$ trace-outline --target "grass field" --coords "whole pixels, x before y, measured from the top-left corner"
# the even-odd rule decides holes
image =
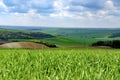
[[[31,41],[35,40],[39,42],[41,42],[41,41],[45,43],[56,44],[54,45],[61,46],[90,46],[94,43],[98,41],[109,40],[120,40],[120,37],[111,38],[108,36],[110,36],[114,33],[119,33],[120,31],[120,29],[102,29],[90,28],[92,29],[88,28],[84,29],[85,28],[81,29],[83,28],[43,28],[35,29],[34,26],[32,30],[32,28],[28,29],[27,28],[22,30],[18,28],[19,29],[15,28],[17,29],[8,29],[10,28],[6,29],[0,28],[0,32],[3,33],[2,35],[5,35],[3,34],[5,33],[12,32],[10,33],[17,32],[22,32],[21,36],[22,35],[26,33],[35,32],[41,32],[46,33],[52,36],[55,36],[53,37],[47,38],[35,39],[37,38],[33,39],[31,39],[27,38],[29,39],[19,38],[20,39],[15,38],[15,36],[12,37],[14,38],[9,38],[8,36],[8,41]]]
[[[0,80],[119,80],[120,78],[120,50],[114,49],[91,49],[53,49],[35,50],[16,49],[0,49]]]
[[[120,37],[114,38],[110,38],[108,37],[114,33],[120,32],[120,29],[98,29],[92,28],[94,29],[90,28],[92,29],[87,28],[89,29],[85,28],[87,29],[82,28],[84,29],[80,28],[47,28],[49,29],[34,30],[32,31],[36,31],[40,32],[38,31],[42,32],[57,36],[57,38],[44,39],[44,41],[51,43],[53,43],[57,45],[64,46],[91,46],[91,44],[97,42],[97,41],[106,40],[120,40]],[[65,40],[68,39],[68,41]]]

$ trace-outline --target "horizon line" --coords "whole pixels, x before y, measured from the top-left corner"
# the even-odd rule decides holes
[[[28,27],[26,28],[30,27],[29,28],[35,27],[33,28],[84,28],[82,29],[86,28],[89,29],[87,28],[91,29],[93,28],[96,29],[116,29],[120,28],[120,27],[79,27],[81,26],[77,27],[79,26],[73,27],[66,27],[60,26],[62,27],[58,26],[36,26],[30,25],[32,26],[26,25],[0,25],[0,28],[9,27],[9,26],[12,27]]]

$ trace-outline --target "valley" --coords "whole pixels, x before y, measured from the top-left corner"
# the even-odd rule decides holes
[[[0,27],[0,37],[1,41],[16,42],[39,42],[53,44],[57,46],[63,47],[72,46],[90,46],[94,43],[98,41],[116,40],[120,40],[120,35],[119,35],[112,37],[110,37],[120,32],[120,29],[115,28],[117,29],[105,28],[106,29],[100,28],[101,29],[97,28],[50,28],[44,27],[46,28],[42,27],[26,27],[22,28],[17,26],[15,27],[16,26],[10,27],[12,26],[8,26],[4,28]]]

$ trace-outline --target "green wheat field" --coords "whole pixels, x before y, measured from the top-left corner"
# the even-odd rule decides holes
[[[120,50],[116,49],[51,49],[35,50],[17,49],[0,49],[0,80],[120,80]]]

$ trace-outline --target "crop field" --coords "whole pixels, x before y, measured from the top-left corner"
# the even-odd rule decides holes
[[[120,31],[120,29],[98,29],[92,28],[94,29],[85,28],[87,29],[75,28],[41,28],[35,29],[34,26],[32,30],[32,28],[28,29],[27,28],[22,30],[18,28],[19,29],[8,29],[10,28],[6,29],[0,28],[0,40],[4,41],[7,40],[9,42],[34,42],[34,41],[47,43],[54,44],[58,46],[90,46],[94,43],[98,41],[116,40],[120,40],[120,36],[114,37],[109,37],[112,36],[114,34],[118,34]],[[41,36],[43,37],[40,37]]]
[[[34,50],[16,49],[0,49],[0,80],[119,80],[120,78],[120,50],[116,49],[52,49]]]

